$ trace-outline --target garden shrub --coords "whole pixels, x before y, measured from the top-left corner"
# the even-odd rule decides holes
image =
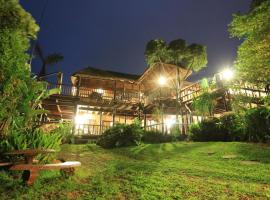
[[[111,148],[128,146],[137,145],[140,143],[143,132],[143,130],[138,123],[134,123],[130,125],[122,124],[117,124],[114,126],[106,130],[102,135],[97,141],[97,145],[98,145],[104,148]]]
[[[163,133],[159,131],[155,131],[151,130],[153,131],[145,131],[142,138],[142,141],[146,143],[163,143],[175,141],[176,139],[174,135],[166,134]]]
[[[243,126],[243,116],[239,114],[231,113],[226,113],[219,119],[220,121],[220,131],[223,132],[226,137],[227,141],[243,141],[245,140],[245,136]]]
[[[228,136],[225,131],[222,131],[222,129],[220,125],[220,120],[217,118],[209,118],[205,120],[196,125],[192,125],[189,130],[189,139],[193,140],[194,141],[227,141],[229,140]]]
[[[269,142],[270,140],[270,109],[269,109],[265,107],[261,107],[257,108],[253,108],[246,111],[244,117],[244,128],[248,141],[257,142]]]

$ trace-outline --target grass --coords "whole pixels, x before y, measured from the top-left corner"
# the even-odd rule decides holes
[[[62,179],[57,171],[43,172],[34,186],[29,188],[22,185],[20,181],[12,178],[4,172],[0,172],[0,199],[37,199],[41,200],[54,199],[143,199],[232,199],[270,199],[270,147],[265,145],[238,143],[228,143],[218,142],[196,143],[181,142],[177,143],[155,144],[156,145],[145,144],[135,147],[106,150],[100,148],[94,145],[64,145],[58,157],[64,158],[68,160],[77,160],[82,162],[82,167],[77,171],[76,176],[70,179]]]

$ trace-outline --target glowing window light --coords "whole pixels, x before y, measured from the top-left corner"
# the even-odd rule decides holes
[[[75,123],[78,124],[87,124],[89,120],[93,119],[92,118],[92,115],[89,113],[85,113],[87,114],[77,114],[75,118]]]
[[[161,85],[161,86],[165,85],[167,80],[166,79],[164,76],[160,76],[158,80],[159,85]]]
[[[98,92],[96,93],[103,94],[104,92],[104,90],[100,88],[96,90]]]
[[[172,117],[167,117],[169,118],[166,118],[164,122],[165,122],[165,124],[169,130],[176,122],[176,119]]]
[[[223,71],[222,71],[221,75],[222,73],[222,78],[227,81],[231,80],[232,78],[233,80],[234,75],[233,71],[230,69],[226,69]]]

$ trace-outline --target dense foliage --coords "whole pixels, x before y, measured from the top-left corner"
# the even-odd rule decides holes
[[[245,112],[244,119],[244,127],[247,139],[250,141],[257,142],[270,142],[270,109],[268,109],[264,107],[260,107],[260,108],[249,109],[249,110]]]
[[[196,141],[237,141],[260,142],[270,142],[270,109],[263,107],[259,107],[257,108],[253,108],[241,113],[235,113],[227,114],[219,118],[210,118],[199,123],[191,125],[189,132],[189,139]]]
[[[257,83],[269,84],[270,80],[270,58],[269,54],[270,50],[270,14],[270,1],[266,0],[254,0],[252,4],[249,12],[245,14],[237,14],[233,15],[233,20],[229,26],[229,30],[232,37],[236,37],[240,39],[243,39],[243,43],[239,46],[237,55],[236,66],[238,72],[240,76],[243,80],[248,81],[252,83],[259,84]]]
[[[221,129],[220,122],[218,118],[210,118],[203,121],[198,124],[194,124],[190,126],[189,133],[189,138],[194,141],[226,141],[228,140],[228,136],[226,132]]]
[[[36,81],[35,79],[31,78],[30,67],[27,63],[30,56],[26,52],[29,47],[29,40],[35,38],[38,28],[31,16],[26,12],[23,9],[16,0],[4,1],[6,0],[1,0],[0,4],[0,67],[0,119],[2,135],[7,134],[13,131],[27,132],[35,126],[34,121],[35,117],[41,112],[35,109],[39,106],[41,98],[45,95],[44,84]]]
[[[140,125],[141,124],[135,123],[134,123],[130,125],[122,124],[117,124],[114,126],[106,130],[100,138],[98,139],[97,144],[98,145],[104,148],[110,148],[128,146],[137,145],[140,143],[143,132],[143,130]]]
[[[46,111],[40,109],[41,101],[44,98],[49,94],[45,89],[45,84],[37,81],[33,76],[32,78],[30,67],[28,63],[29,59],[27,52],[29,48],[30,39],[35,39],[39,28],[30,14],[25,11],[20,5],[18,0],[0,0],[0,84],[0,129],[1,151],[7,151],[15,149],[38,148],[59,148],[60,142],[61,140],[59,134],[46,134],[40,129],[38,123],[40,115]]]

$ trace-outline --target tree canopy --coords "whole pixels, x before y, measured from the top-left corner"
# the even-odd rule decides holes
[[[232,22],[229,25],[229,31],[232,37],[236,37],[243,40],[242,44],[238,47],[237,58],[235,63],[237,71],[242,80],[245,80],[256,84],[260,83],[267,84],[270,82],[270,21],[270,1],[266,0],[256,0],[252,2],[250,11],[245,14],[234,14]]]
[[[39,27],[35,22],[35,21],[29,13],[24,10],[18,2],[18,0],[0,0],[0,28],[1,30],[6,29],[18,30],[19,31],[27,37],[30,38],[35,38],[37,33],[39,29]]]
[[[207,65],[207,58],[206,47],[202,45],[198,44],[193,44],[187,45],[186,41],[182,39],[178,39],[171,41],[168,45],[163,39],[156,39],[148,42],[146,46],[145,52],[145,56],[147,64],[151,66],[156,63],[162,63],[173,64],[180,67],[196,71],[198,71]]]

